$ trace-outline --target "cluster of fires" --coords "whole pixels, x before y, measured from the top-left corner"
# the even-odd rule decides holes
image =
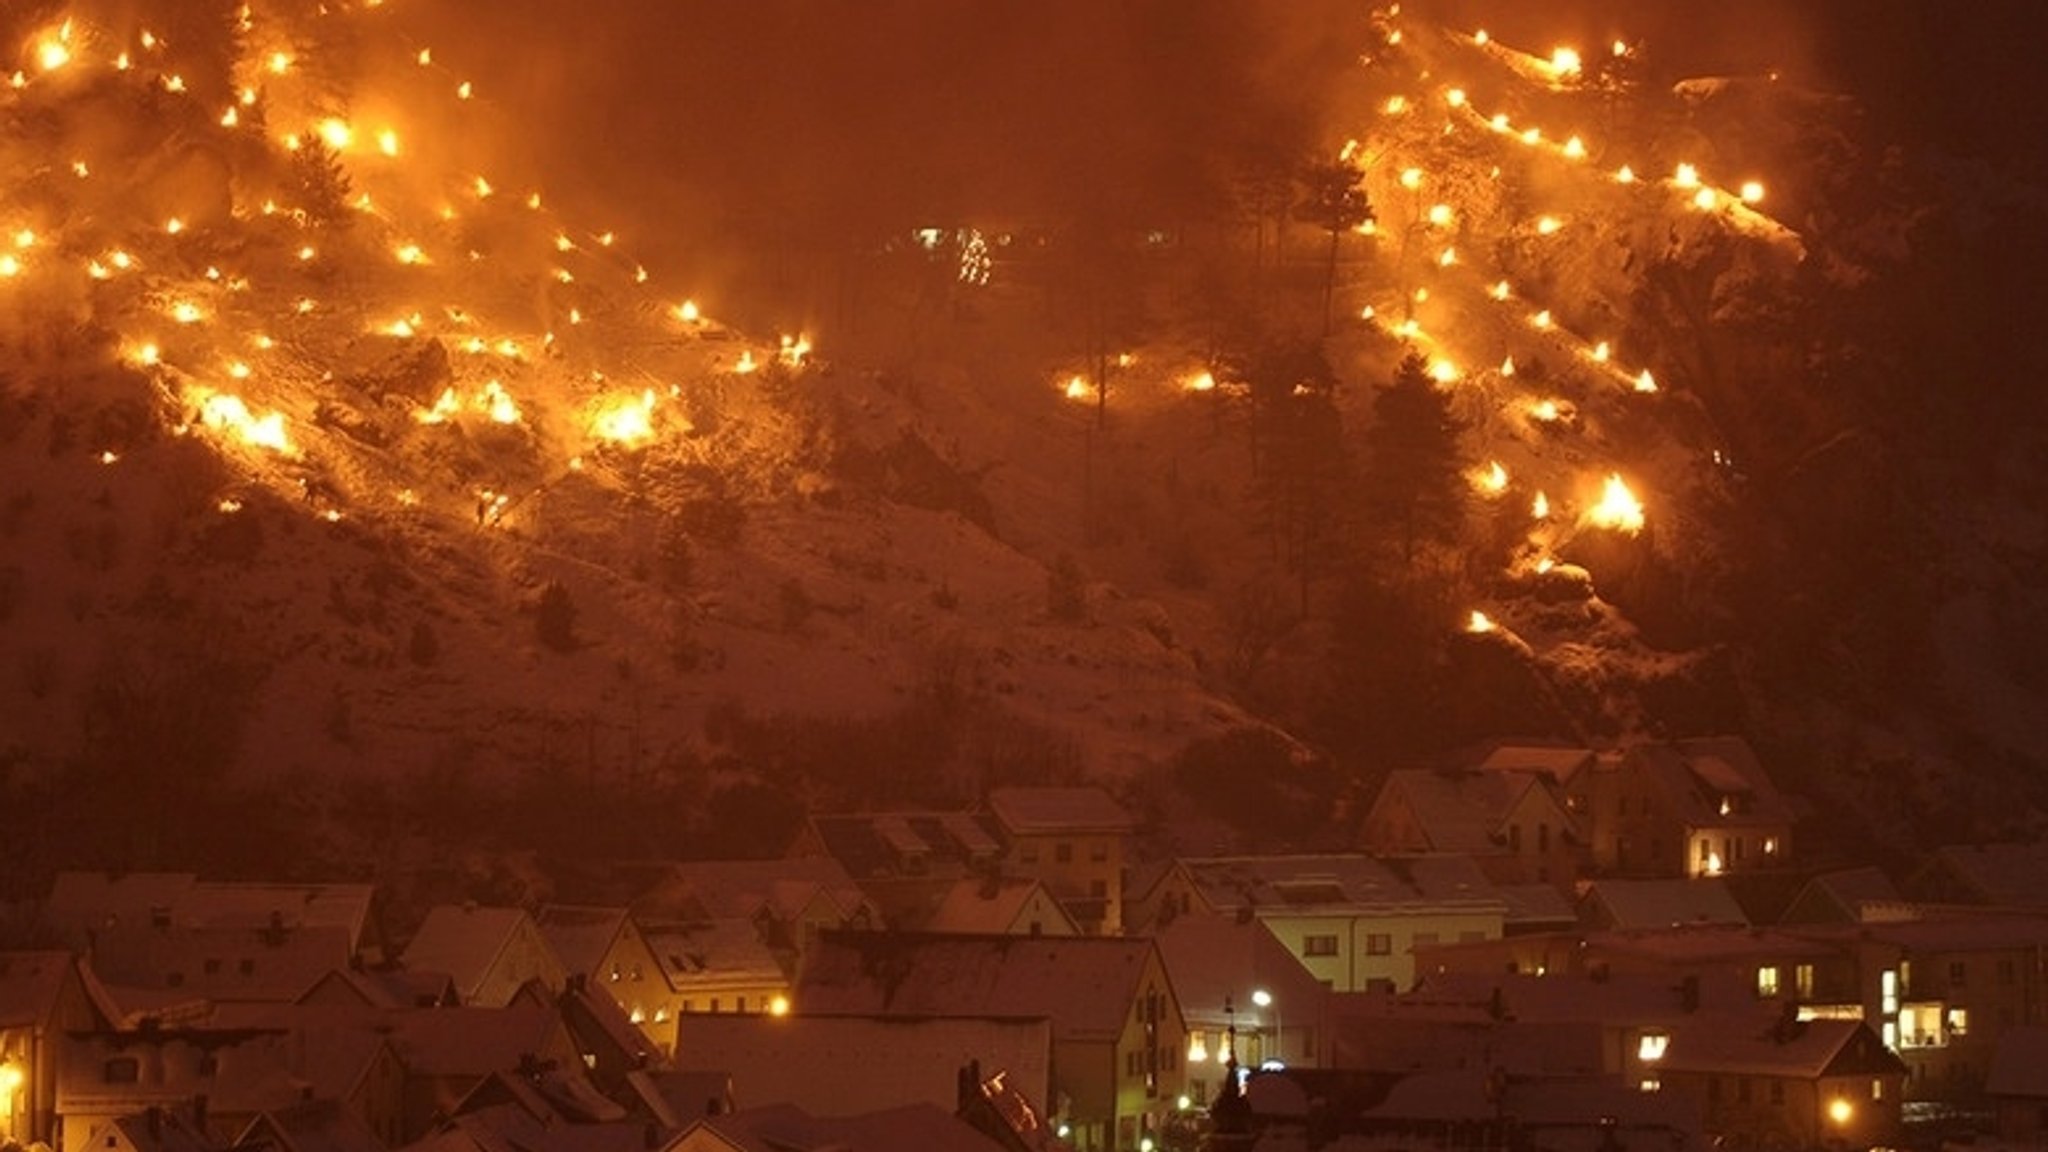
[[[303,387],[330,378],[338,349],[436,342],[455,367],[411,408],[419,426],[546,427],[557,470],[580,470],[587,452],[644,447],[691,432],[679,400],[689,379],[803,366],[812,350],[804,335],[750,347],[711,323],[695,301],[668,294],[615,231],[564,224],[540,191],[483,168],[466,118],[488,115],[490,94],[392,26],[360,40],[397,81],[386,91],[348,90],[344,99],[312,53],[323,38],[304,21],[377,23],[398,4],[334,0],[308,15],[241,6],[225,87],[188,78],[184,44],[81,2],[17,44],[0,112],[47,125],[27,146],[45,150],[0,183],[0,293],[84,300],[93,324],[118,334],[118,356],[158,387],[174,431],[215,436],[260,477],[266,457],[299,458],[309,449]],[[1573,331],[1563,306],[1501,274],[1502,243],[1571,245],[1623,196],[1631,213],[1694,217],[1798,260],[1801,238],[1766,213],[1767,189],[1751,173],[1707,174],[1695,163],[1622,156],[1576,125],[1543,124],[1525,110],[1550,95],[1553,108],[1596,110],[1638,50],[1621,40],[1591,57],[1561,46],[1545,56],[1515,50],[1478,29],[1466,34],[1404,20],[1398,5],[1375,14],[1366,67],[1415,85],[1385,98],[1336,159],[1354,169],[1377,211],[1352,241],[1390,269],[1394,288],[1357,308],[1358,321],[1423,357],[1440,388],[1483,397],[1489,410],[1473,491],[1529,510],[1520,571],[1545,572],[1574,532],[1641,533],[1648,520],[1642,488],[1580,424],[1581,407],[1559,384],[1653,400],[1668,379],[1609,331]],[[92,120],[110,102],[169,104],[209,133],[170,167],[171,196],[140,196],[129,163],[148,149]],[[381,498],[464,513],[479,499],[497,523],[505,496],[453,487],[425,496],[408,484]],[[203,181],[207,157],[229,157],[225,212],[204,194],[178,200],[174,189]],[[1499,191],[1532,164],[1554,169],[1534,188],[1551,201],[1516,219],[1504,214],[1535,197]],[[1192,366],[1160,377],[1163,391],[1197,396],[1219,389],[1214,375]],[[961,282],[984,286],[993,268],[978,232],[961,254]],[[1100,385],[1084,374],[1062,375],[1056,386],[1073,401],[1098,402]],[[90,189],[110,180],[132,200],[114,213]],[[1431,166],[1447,152],[1463,157],[1455,173]],[[1114,368],[1142,381],[1128,354]],[[1475,632],[1495,626],[1475,611]]]
[[[586,452],[644,448],[691,431],[678,401],[687,380],[803,366],[811,345],[802,335],[751,347],[706,318],[695,301],[667,294],[614,230],[574,226],[558,218],[542,190],[501,180],[479,140],[495,111],[487,93],[392,21],[398,5],[379,0],[241,5],[225,35],[233,53],[138,21],[131,6],[81,1],[17,43],[0,89],[0,112],[19,130],[0,188],[0,290],[10,311],[34,302],[63,309],[56,322],[109,334],[103,353],[153,382],[170,432],[210,436],[256,480],[284,485],[314,443],[317,396],[343,363],[394,357],[431,342],[447,353],[438,391],[409,399],[418,424],[523,428],[549,448],[543,470],[580,469]],[[478,495],[454,486],[424,496],[410,484],[347,496],[454,512]],[[332,42],[350,46],[348,62],[329,66],[317,53]],[[100,460],[115,465],[121,453],[95,445]],[[338,519],[344,498],[338,492],[324,514]]]

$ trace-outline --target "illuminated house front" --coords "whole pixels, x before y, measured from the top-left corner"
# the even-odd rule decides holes
[[[1693,877],[1782,868],[1790,856],[1793,813],[1746,742],[1734,737],[1714,737],[1640,745],[1629,749],[1616,764],[1605,764],[1594,774],[1591,794],[1594,864],[1610,875]]]

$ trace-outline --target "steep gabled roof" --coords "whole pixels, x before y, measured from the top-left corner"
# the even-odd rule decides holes
[[[1045,928],[1052,934],[1074,935],[1079,929],[1042,883],[1027,877],[962,878],[948,885],[935,908],[920,928],[926,931],[952,933],[999,933],[1012,931],[1034,896],[1042,896],[1042,903],[1057,920]]]
[[[634,902],[633,911],[643,926],[665,920],[705,918],[750,918],[764,912],[786,923],[799,917],[822,895],[842,917],[852,918],[866,905],[866,897],[839,861],[828,855],[761,860],[693,861],[672,864],[660,886]]]
[[[1688,879],[1600,880],[1590,883],[1581,899],[1589,923],[1620,930],[1669,927],[1698,924],[1748,925],[1748,920],[1726,884],[1716,877]]]
[[[1705,1012],[1674,1028],[1660,1067],[1673,1072],[1757,1075],[1811,1080],[1826,1075],[1906,1073],[1906,1067],[1862,1021],[1834,1019],[1788,1022],[1781,1020],[1761,1025],[1752,1017]]]
[[[749,918],[728,918],[680,924],[665,924],[649,928],[644,936],[671,990],[684,994],[695,988],[739,982],[782,982],[788,976],[773,950],[762,939],[759,927]]]
[[[407,968],[417,971],[449,974],[466,1000],[476,995],[507,949],[525,932],[532,930],[543,944],[526,911],[515,907],[489,907],[444,904],[432,908],[402,955]]]
[[[19,1028],[43,1026],[55,1023],[64,986],[73,977],[77,961],[71,953],[59,951],[0,952],[0,1028]]]
[[[596,977],[601,963],[617,941],[628,929],[630,914],[626,908],[550,904],[542,907],[535,917],[535,922],[569,973]]]
[[[235,1140],[235,1147],[247,1149],[268,1149],[272,1152],[386,1152],[385,1146],[356,1112],[333,1098],[303,1101],[259,1114]]]
[[[1453,910],[1480,913],[1504,913],[1506,905],[1470,858],[1451,854],[1377,858],[1361,854],[1181,858],[1178,865],[1209,907],[1219,912],[1260,911],[1364,915]]]
[[[1639,745],[1628,750],[1623,766],[1638,769],[1662,800],[1666,813],[1693,827],[1783,827],[1793,822],[1793,813],[1747,742],[1738,737],[1708,737]]]
[[[1085,787],[1009,787],[992,790],[988,799],[989,809],[1004,830],[1012,835],[1042,835],[1066,833],[1128,833],[1134,825],[1129,815],[1103,788]]]
[[[881,1015],[1046,1017],[1052,1021],[1056,1037],[1109,1039],[1120,1036],[1140,990],[1139,980],[1157,952],[1149,939],[825,932],[799,972],[793,997],[799,1012]]]
[[[912,1148],[924,1152],[1001,1152],[1003,1147],[942,1109],[925,1103],[850,1116],[827,1118],[812,1116],[795,1106],[773,1105],[704,1118],[685,1131],[684,1138],[699,1129],[708,1130],[740,1152],[898,1152]]]

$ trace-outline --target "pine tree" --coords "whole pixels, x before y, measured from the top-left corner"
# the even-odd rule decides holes
[[[1413,564],[1420,545],[1454,543],[1464,522],[1467,500],[1459,441],[1462,426],[1451,411],[1449,396],[1435,386],[1420,356],[1410,355],[1400,364],[1390,384],[1380,388],[1373,401],[1374,423],[1365,436],[1361,478],[1361,503],[1371,518],[1369,531],[1380,543],[1396,545],[1403,565]]]
[[[1345,161],[1312,164],[1302,176],[1303,197],[1296,206],[1296,217],[1328,232],[1328,242],[1323,293],[1323,331],[1326,336],[1331,328],[1336,272],[1342,236],[1376,218],[1363,186],[1363,173]]]
[[[315,134],[302,140],[298,149],[291,154],[290,175],[293,198],[315,223],[327,228],[345,228],[354,218],[349,206],[352,188],[350,179],[338,152]]]

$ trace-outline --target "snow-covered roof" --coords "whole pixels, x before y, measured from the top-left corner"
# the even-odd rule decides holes
[[[677,1018],[676,1059],[681,1067],[727,1071],[751,1104],[787,1103],[827,1115],[856,1113],[883,1103],[925,1102],[951,1110],[957,1102],[960,1068],[971,1059],[979,1060],[985,1073],[1004,1072],[1037,1106],[1044,1107],[1052,1082],[1052,1032],[1045,1018],[1017,1019],[794,1014],[779,1016],[698,1013]]]
[[[1510,743],[1504,742],[1496,745],[1477,761],[1476,766],[1482,772],[1532,773],[1541,775],[1560,785],[1570,782],[1582,771],[1593,766],[1598,756],[1591,750],[1579,747]]]
[[[74,972],[76,961],[72,953],[59,951],[0,952],[0,1028],[29,1027],[50,1024],[57,1011],[63,988]]]
[[[1606,879],[1590,882],[1582,899],[1590,923],[1618,929],[1653,928],[1693,924],[1748,925],[1748,920],[1726,883],[1716,876],[1690,879]]]
[[[1384,785],[1382,802],[1404,801],[1431,848],[1436,851],[1489,855],[1498,854],[1508,849],[1500,829],[1531,790],[1554,788],[1545,775],[1532,771],[1500,771],[1397,770]],[[1562,803],[1553,799],[1563,821],[1569,821]]]
[[[926,1152],[1002,1152],[1002,1146],[944,1110],[929,1104],[915,1104],[857,1115],[830,1118],[816,1117],[795,1106],[773,1105],[704,1118],[684,1133],[685,1140],[696,1128],[708,1129],[739,1152],[896,1152],[909,1148]]]
[[[1231,1020],[1246,1027],[1264,1023],[1250,993],[1257,989],[1268,990],[1282,1014],[1273,1023],[1283,1022],[1289,1014],[1298,1020],[1317,1019],[1329,992],[1275,936],[1263,921],[1220,917],[1180,916],[1153,936],[1187,1020],[1214,1027]],[[1235,1014],[1226,1016],[1226,1002]]]
[[[812,817],[808,825],[811,841],[841,865],[849,876],[861,880],[906,876],[952,877],[965,874],[975,866],[992,862],[1002,855],[993,820],[977,814],[948,811],[897,811],[865,814],[831,814]]]
[[[990,811],[1010,835],[1043,835],[1067,833],[1127,833],[1133,825],[1129,814],[1103,789],[1095,787],[1010,787],[992,790],[987,801]]]
[[[219,1000],[294,1000],[331,971],[349,966],[353,950],[347,928],[339,926],[303,926],[292,928],[190,926],[176,923],[166,927],[126,922],[99,930],[87,962],[110,992],[132,1008],[151,993],[164,993],[174,1000],[197,997]]]
[[[1471,859],[1453,854],[1378,858],[1361,854],[1181,858],[1180,867],[1208,905],[1217,912],[1253,911],[1265,913],[1393,914],[1451,909],[1476,912],[1505,911],[1505,904]]]
[[[1079,931],[1059,903],[1039,881],[1024,877],[970,878],[958,879],[950,884],[926,921],[920,927],[923,931],[954,933],[1001,933],[1015,931],[1020,919],[1035,896],[1056,920],[1042,928],[1050,934],[1071,935]]]
[[[1668,814],[1694,827],[1782,827],[1791,825],[1794,815],[1746,741],[1738,737],[1704,737],[1635,746],[1628,751],[1623,765],[1641,771],[1660,796]]]
[[[410,970],[449,974],[466,999],[475,995],[510,944],[524,930],[531,926],[531,918],[520,908],[443,904],[432,908],[403,953],[403,961]]]
[[[1936,862],[1962,887],[1962,894],[1979,903],[1998,906],[2030,908],[2048,907],[2048,843],[1997,843],[1993,844],[1945,846],[1936,852]]]
[[[677,924],[665,924],[648,929],[644,935],[670,987],[681,994],[700,987],[721,986],[736,982],[782,983],[787,977],[781,962],[761,937],[759,928],[751,919],[732,917]]]
[[[558,1013],[547,1006],[522,999],[502,1008],[469,1007],[421,1009],[398,1012],[388,1017],[393,1046],[413,1074],[432,1076],[484,1075],[503,1068],[516,1067],[522,1055],[545,1054],[555,1049],[566,1031]]]
[[[1719,1013],[1701,1013],[1674,1029],[1660,1066],[1667,1071],[1719,1074],[1739,1074],[1814,1079],[1823,1075],[1858,1072],[1904,1074],[1905,1066],[1861,1020],[1817,1019],[1800,1022],[1774,1021],[1760,1024],[1754,1017]]]
[[[81,949],[106,930],[152,926],[215,928],[338,928],[344,931],[351,953],[365,946],[372,927],[373,884],[199,881],[192,873],[152,872],[119,874],[74,871],[58,873],[44,911],[45,920],[68,942]]]
[[[804,856],[762,860],[689,861],[672,864],[661,888],[634,903],[634,912],[644,925],[662,920],[701,917],[751,917],[764,910],[785,923],[798,918],[821,896],[843,917],[852,918],[866,903],[865,896],[839,861],[830,856]]]
[[[1051,1019],[1056,1037],[1105,1039],[1120,1036],[1140,990],[1139,980],[1157,953],[1152,940],[1103,937],[990,936],[893,933],[824,932],[798,973],[793,999],[798,1012],[881,1015],[1043,1017]]]
[[[303,1100],[284,1107],[266,1111],[255,1118],[236,1139],[235,1146],[267,1145],[279,1152],[385,1152],[386,1147],[356,1112],[336,1099]]]
[[[628,926],[629,914],[625,908],[550,904],[541,908],[535,917],[535,922],[568,971],[573,974],[595,975],[605,957]]]

